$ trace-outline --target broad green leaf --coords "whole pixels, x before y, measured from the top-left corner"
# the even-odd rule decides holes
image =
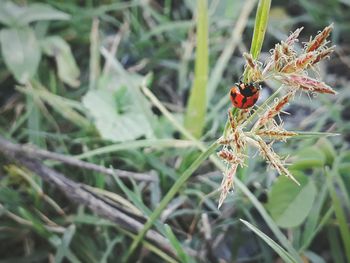
[[[285,250],[274,241],[272,239],[257,228],[248,222],[244,220],[240,219],[241,222],[245,224],[245,225],[262,239],[284,260],[284,262],[293,263],[297,262],[297,260],[293,259],[293,257]]]
[[[58,75],[61,80],[65,83],[73,87],[76,87],[80,85],[80,81],[78,80],[80,73],[79,69],[72,53],[70,47],[65,40],[57,36],[49,37],[43,39],[41,43],[44,53],[55,58],[58,70]]]
[[[116,91],[104,89],[95,90],[91,90],[84,96],[83,101],[84,106],[88,109],[93,118],[94,123],[102,138],[113,141],[118,142],[130,140],[133,140],[142,136],[148,137],[152,132],[152,128],[143,113],[133,100],[132,95],[126,86],[120,86]]]
[[[316,187],[313,180],[302,174],[303,173],[292,172],[295,177],[299,182],[301,186],[296,186],[295,184],[291,183],[289,178],[280,176],[272,188],[269,194],[269,200],[266,206],[273,219],[274,219],[278,226],[288,228],[295,227],[303,223],[310,211],[314,202],[316,195]]]
[[[67,20],[71,17],[69,15],[50,6],[51,5],[36,3],[38,4],[32,4],[25,8],[23,9],[25,9],[23,13],[18,19],[19,23],[25,25],[23,24],[28,24],[35,21],[46,20]]]
[[[195,71],[194,82],[192,87],[186,112],[185,121],[185,127],[197,138],[201,137],[203,129],[205,124],[206,106],[207,99],[206,94],[208,75],[208,19],[207,0],[197,0],[197,29],[196,52]]]
[[[28,6],[20,6],[15,4],[10,1],[6,1],[0,5],[0,22],[6,25],[11,27],[18,26],[25,26],[32,22],[36,21],[45,20],[66,20],[71,17],[67,14],[57,10],[50,6],[45,4],[32,4]]]
[[[41,58],[41,54],[40,47],[34,33],[32,29],[28,27],[22,28],[4,29],[0,31],[0,39],[2,55],[5,61],[6,65],[13,74],[17,81],[23,84],[29,80],[36,73],[37,69],[39,63]]]
[[[318,147],[312,146],[303,149],[296,154],[293,158],[295,160],[292,160],[292,165],[289,166],[289,169],[294,170],[301,170],[314,168],[318,167],[322,167],[325,165],[326,161],[326,157],[324,153]]]
[[[17,19],[16,18],[22,14],[23,10],[18,6],[12,3],[12,2],[7,1],[4,3],[0,4],[0,23],[4,24],[8,26],[15,26],[16,24]]]

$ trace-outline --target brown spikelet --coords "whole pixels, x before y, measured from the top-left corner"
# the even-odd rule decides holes
[[[281,72],[286,73],[291,73],[301,71],[305,69],[307,67],[312,64],[313,60],[315,60],[316,56],[316,52],[311,52],[304,54],[299,57],[295,60],[290,62],[285,66],[282,68]]]
[[[303,90],[320,93],[332,94],[334,95],[337,93],[332,88],[323,82],[317,80],[307,76],[304,76],[292,74],[287,76],[283,76],[281,79],[284,83],[293,87],[297,87]]]
[[[281,49],[282,49],[281,45],[277,44],[275,47],[275,49],[273,51],[273,60],[274,68],[276,71],[280,71],[283,67],[285,63],[285,57],[282,53]]]
[[[331,24],[323,29],[314,39],[310,41],[308,45],[307,44],[306,52],[310,52],[316,50],[325,44],[327,38],[330,34],[333,28],[333,24]]]
[[[262,116],[260,117],[254,126],[252,130],[256,130],[265,125],[271,120],[278,114],[280,113],[283,107],[287,104],[294,94],[293,90],[292,92],[291,90],[290,92],[276,102],[276,104]]]
[[[231,111],[229,111],[229,121],[231,125],[231,128],[233,140],[233,144],[235,145],[236,151],[240,151],[244,148],[246,143],[245,142],[242,130],[237,128],[239,124],[238,125],[237,119],[233,116]],[[240,114],[239,112],[238,116]],[[243,113],[244,115],[244,110]]]
[[[242,154],[238,153],[234,153],[234,152],[227,149],[222,149],[219,153],[218,151],[218,156],[222,159],[228,163],[233,164],[238,164],[243,167],[244,157]]]
[[[292,47],[288,44],[284,42],[282,42],[282,46],[281,50],[284,55],[288,57],[292,58],[293,54],[294,56],[292,49]]]
[[[268,162],[270,164],[275,168],[280,175],[285,175],[298,185],[300,185],[300,184],[288,170],[284,166],[281,160],[277,154],[273,151],[271,147],[266,144],[261,138],[258,138],[259,147],[260,153]]]
[[[333,52],[334,52],[335,45],[331,47],[327,48],[319,52],[318,53],[316,57],[312,62],[312,66],[313,65],[326,58],[330,56],[329,55]]]
[[[229,138],[225,138],[223,137],[219,139],[218,143],[222,145],[230,145],[230,144],[233,140]]]
[[[231,108],[228,113],[229,118],[229,122],[231,127],[232,134],[233,133],[236,131],[237,126],[238,126],[234,117],[232,113]]]
[[[243,55],[246,60],[248,66],[253,69],[257,66],[256,65],[253,58],[251,54],[247,53],[244,53]]]
[[[218,151],[218,156],[228,162],[236,162],[236,156],[230,151],[226,149],[224,149],[219,152]]]
[[[274,62],[277,63],[278,63],[279,60],[281,56],[280,45],[281,44],[276,44],[274,50],[273,49],[273,54]]]
[[[285,43],[289,45],[295,44],[293,43],[296,42],[298,38],[300,33],[303,29],[305,27],[302,27],[297,29],[291,34],[290,35],[286,40]]]
[[[238,166],[237,164],[233,164],[227,172],[225,172],[221,185],[221,192],[219,201],[218,208],[220,208],[227,196],[227,195],[232,188],[233,190],[234,182],[234,177]]]
[[[291,73],[296,71],[296,63],[295,61],[291,61],[280,70],[283,73]]]
[[[296,61],[296,66],[297,70],[301,70],[305,68],[315,60],[316,56],[316,52],[308,52],[308,53],[301,55]]]
[[[238,125],[242,124],[247,118],[248,117],[250,113],[250,109],[241,109],[238,113],[236,118],[235,119],[235,120],[237,124]]]
[[[258,82],[262,80],[262,72],[258,63],[253,58],[251,54],[245,53],[243,55],[246,60],[247,64],[246,62],[247,67],[246,70],[248,70],[247,77],[248,75],[248,80],[254,82]]]
[[[271,130],[260,130],[256,132],[256,134],[262,137],[268,137],[271,139],[282,140],[282,141],[289,137],[296,136],[299,134],[294,132],[283,130],[275,130],[277,131]]]

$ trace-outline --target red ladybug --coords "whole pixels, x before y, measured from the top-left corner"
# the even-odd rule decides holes
[[[232,87],[230,91],[230,99],[232,103],[236,108],[245,109],[252,107],[256,102],[258,100],[260,87],[261,86],[256,83],[243,83],[241,80],[240,82],[235,84],[236,85]]]

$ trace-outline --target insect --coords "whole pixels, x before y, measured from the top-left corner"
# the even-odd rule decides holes
[[[236,108],[245,109],[252,107],[256,102],[257,101],[259,96],[259,92],[261,88],[259,84],[251,82],[252,83],[245,83],[241,81],[237,83],[231,88],[230,93],[230,99],[232,103]]]

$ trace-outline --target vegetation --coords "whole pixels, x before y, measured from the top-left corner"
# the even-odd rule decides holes
[[[19,0],[0,2],[0,241],[0,262],[277,262],[350,262],[350,176],[348,79],[349,65],[349,3],[341,0],[313,1],[300,0],[291,2],[262,0],[232,1],[220,0],[174,1],[170,0],[86,1]],[[261,83],[262,87],[257,105],[247,110],[232,108],[228,94],[231,86],[240,81]]]

